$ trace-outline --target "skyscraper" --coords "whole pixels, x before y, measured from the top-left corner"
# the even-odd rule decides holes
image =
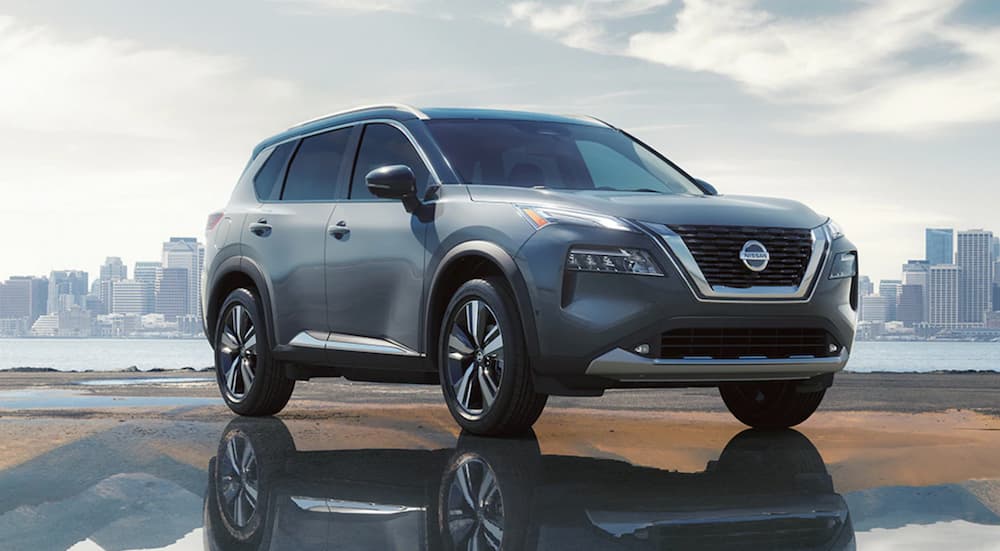
[[[937,327],[954,327],[958,322],[959,285],[962,268],[953,264],[930,266],[928,280],[928,321],[930,325]]]
[[[899,306],[897,311],[899,319],[908,325],[925,322],[928,309],[928,295],[927,290],[929,266],[927,260],[910,260],[902,266],[903,284],[900,294]]]
[[[883,321],[894,321],[898,320],[897,307],[900,295],[902,283],[901,280],[881,280],[879,283],[879,296],[886,298],[886,319]]]
[[[157,261],[137,261],[134,268],[133,277],[136,281],[148,282],[154,289],[159,279],[162,268],[162,263]]]
[[[117,314],[133,314],[142,315],[152,312],[154,308],[154,292],[152,283],[145,281],[129,280],[116,280],[112,286],[112,303],[111,312]]]
[[[156,294],[156,312],[163,314],[166,321],[174,321],[179,317],[186,315],[188,304],[188,270],[184,268],[163,268],[160,281],[159,290]]]
[[[925,258],[930,266],[942,264],[952,264],[955,262],[954,255],[954,231],[950,228],[927,228],[925,231]]]
[[[861,275],[859,278],[859,296],[868,296],[874,294],[874,288],[873,283],[869,276]]]
[[[0,319],[27,319],[27,326],[31,325],[38,317],[46,313],[47,304],[48,282],[45,278],[41,278],[30,276],[12,276],[5,282],[0,282]]]
[[[103,305],[103,313],[108,313],[112,311],[113,293],[113,285],[115,281],[127,279],[127,267],[120,257],[107,257],[104,264],[100,267],[100,279],[101,283],[99,297]]]
[[[51,314],[70,309],[74,305],[86,308],[86,297],[88,293],[88,273],[80,270],[56,270],[51,272],[48,283],[47,302],[46,312]]]
[[[182,315],[201,315],[200,301],[201,291],[201,280],[204,264],[204,246],[192,237],[171,237],[168,242],[163,243],[162,262],[163,270],[177,268],[187,269],[187,297],[186,310]]]
[[[991,297],[992,269],[993,265],[991,261],[993,237],[992,232],[977,229],[957,232],[957,245],[956,264],[962,268],[960,284],[959,309],[959,321],[965,323],[984,323],[988,312],[992,310]]]

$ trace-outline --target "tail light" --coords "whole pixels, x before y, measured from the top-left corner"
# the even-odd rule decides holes
[[[212,231],[218,224],[224,216],[224,212],[219,211],[209,214],[206,225],[206,231]]]

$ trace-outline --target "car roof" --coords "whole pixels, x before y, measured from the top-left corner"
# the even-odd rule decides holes
[[[336,112],[299,123],[282,132],[263,140],[253,149],[253,157],[257,156],[261,151],[275,144],[306,135],[331,127],[374,118],[402,121],[418,119],[427,120],[511,120],[579,124],[598,126],[610,126],[598,119],[582,115],[557,115],[524,111],[495,109],[439,107],[420,109],[402,104],[382,104],[378,105],[358,107]]]

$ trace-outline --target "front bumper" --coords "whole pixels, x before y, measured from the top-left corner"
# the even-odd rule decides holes
[[[857,249],[844,237],[829,243],[808,293],[794,300],[719,298],[700,296],[678,263],[654,236],[634,233],[556,224],[537,231],[514,257],[528,287],[538,339],[530,358],[540,389],[553,394],[618,387],[708,385],[731,381],[807,379],[840,371],[846,364],[853,344],[857,312],[857,278],[830,280],[828,259],[834,254]],[[674,329],[709,328],[814,328],[826,331],[840,347],[835,356],[806,358],[668,359],[659,357],[661,336]],[[572,246],[643,248],[651,253],[664,273],[663,277],[607,273],[573,272],[564,270],[565,257]],[[649,355],[632,352],[643,343],[651,349]]]

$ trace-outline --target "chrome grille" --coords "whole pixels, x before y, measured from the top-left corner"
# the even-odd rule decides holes
[[[812,234],[809,229],[700,225],[673,225],[669,228],[679,235],[697,263],[709,285],[736,288],[745,288],[761,286],[779,286],[796,287],[801,283],[812,254]],[[753,272],[745,266],[739,256],[741,248],[749,240],[759,241],[767,248],[770,258],[766,268],[759,272]]]
[[[663,333],[661,337],[661,359],[701,358],[724,359],[755,358],[830,357],[839,354],[839,347],[827,330],[815,328],[754,328],[694,328],[676,329]]]

